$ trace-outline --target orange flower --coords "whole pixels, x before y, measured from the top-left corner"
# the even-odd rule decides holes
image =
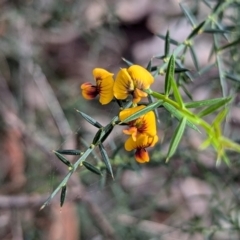
[[[113,89],[114,95],[116,98],[122,100],[127,98],[130,93],[133,97],[133,102],[136,103],[140,101],[142,97],[146,97],[148,95],[142,90],[148,89],[150,86],[154,81],[154,79],[152,75],[144,68],[138,65],[132,65],[127,69],[125,68],[121,69],[117,75],[114,85]]]
[[[141,134],[135,141],[130,137],[125,143],[125,148],[127,151],[131,151],[135,149],[136,149],[135,156],[136,161],[140,163],[150,162],[149,161],[149,156],[147,151],[146,148],[151,147],[152,147],[156,144],[158,140],[158,136],[156,135],[152,137],[148,136],[144,134]]]
[[[153,111],[148,112],[148,113],[143,115],[138,118],[127,123],[129,127],[128,129],[123,130],[124,133],[128,135],[131,135],[133,140],[136,141],[137,136],[140,134],[145,134],[152,137],[156,135],[156,123],[155,116]],[[123,110],[119,113],[119,117],[121,121],[123,121],[130,116],[145,107],[146,106],[143,105]]]
[[[96,83],[96,86],[95,86],[88,82],[81,85],[82,94],[84,98],[89,100],[93,99],[99,94],[100,97],[99,100],[101,104],[108,104],[113,98],[113,86],[114,82],[113,78],[113,74],[109,72],[104,69],[99,68],[95,68],[93,71],[93,75],[95,79]]]

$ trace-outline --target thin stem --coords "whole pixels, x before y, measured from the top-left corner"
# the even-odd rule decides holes
[[[212,126],[202,119],[198,117],[193,113],[184,107],[183,109],[178,103],[164,95],[150,90],[149,93],[150,94],[154,97],[160,100],[162,100],[167,103],[168,103],[178,110],[183,114],[193,123],[197,125],[199,125],[205,129],[205,130],[208,134],[212,132]]]

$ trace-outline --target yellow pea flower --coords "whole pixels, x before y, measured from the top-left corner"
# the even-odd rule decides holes
[[[127,151],[131,151],[136,149],[135,156],[136,161],[140,163],[150,162],[149,161],[149,155],[146,149],[146,148],[151,147],[152,147],[156,144],[158,140],[158,136],[156,135],[152,137],[148,136],[144,134],[141,134],[135,141],[130,137],[125,143],[125,148]]]
[[[101,104],[108,104],[113,98],[113,84],[114,86],[113,74],[101,68],[95,68],[93,71],[93,75],[96,82],[96,85],[92,85],[92,84],[88,82],[81,85],[82,94],[84,98],[89,100],[94,99],[99,93],[99,100]]]
[[[118,73],[115,80],[114,84],[113,91],[115,98],[122,100],[127,99],[128,95],[132,95],[133,97],[133,102],[136,103],[140,101],[142,97],[146,97],[148,95],[142,90],[148,89],[154,81],[154,79],[150,72],[149,72],[144,68],[138,65],[133,65],[128,68],[129,69],[125,68],[121,69]]]
[[[152,137],[156,135],[156,121],[155,116],[153,111],[151,111],[143,115],[138,118],[127,123],[129,127],[128,129],[123,130],[124,133],[128,135],[131,135],[133,140],[136,141],[137,136],[140,134],[144,134]],[[122,110],[119,114],[119,117],[121,121],[123,121],[130,116],[140,110],[146,107],[144,105],[140,105],[142,106],[139,106]]]

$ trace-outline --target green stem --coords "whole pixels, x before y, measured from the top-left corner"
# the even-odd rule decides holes
[[[148,90],[147,92],[155,98],[161,100],[162,100],[167,103],[171,105],[179,111],[188,118],[188,120],[195,124],[200,126],[203,127],[208,134],[212,132],[212,126],[202,119],[198,117],[193,113],[184,107],[181,107],[178,103],[171,99],[166,96],[166,95],[155,92],[149,89]]]

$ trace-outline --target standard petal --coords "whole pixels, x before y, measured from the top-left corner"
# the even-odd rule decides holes
[[[114,81],[112,75],[109,76],[105,78],[100,81],[97,82],[98,88],[99,86],[99,90],[100,100],[99,98],[100,103],[104,105],[104,104],[108,104],[113,98],[113,89]]]
[[[149,112],[143,116],[143,123],[144,121],[143,132],[141,132],[149,135],[152,136],[152,137],[156,135],[156,120],[155,115],[153,111],[151,111]]]
[[[115,80],[113,90],[114,96],[118,99],[125,99],[129,96],[127,95],[134,90],[134,87],[133,82],[129,74],[128,73],[126,68],[122,68],[118,73]]]
[[[94,68],[92,73],[93,73],[94,78],[96,81],[104,79],[108,77],[112,77],[114,74],[107,71],[107,70],[100,68]]]
[[[133,65],[129,67],[128,70],[127,70],[132,79],[133,79],[134,83],[135,86],[140,89],[148,89],[150,86],[154,81],[154,79],[150,72],[149,72],[144,68],[141,66],[137,65]]]

